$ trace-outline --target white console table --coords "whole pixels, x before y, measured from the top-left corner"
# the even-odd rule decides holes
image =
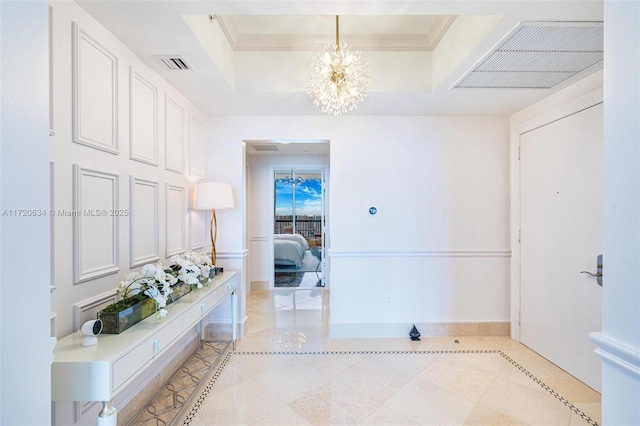
[[[113,398],[152,364],[157,357],[178,341],[180,337],[199,323],[200,327],[200,338],[204,340],[205,319],[209,312],[229,296],[231,300],[232,338],[234,350],[236,338],[236,316],[238,277],[238,272],[226,272],[214,278],[208,286],[189,293],[167,307],[168,315],[158,323],[154,314],[120,334],[105,334],[98,336],[98,342],[95,346],[82,347],[83,338],[77,332],[57,341],[54,351],[54,359],[51,370],[52,401],[101,401],[103,406],[98,418],[98,425],[117,425],[117,411],[112,405]]]

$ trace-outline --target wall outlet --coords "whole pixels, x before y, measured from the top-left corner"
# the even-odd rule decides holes
[[[387,296],[386,301],[387,305],[391,305],[392,303],[392,301],[391,296]]]

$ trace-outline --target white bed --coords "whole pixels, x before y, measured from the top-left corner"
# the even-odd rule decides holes
[[[309,247],[307,240],[302,236],[298,234],[276,234],[274,237],[274,261],[275,265],[284,266],[294,266],[299,269],[302,265],[302,260],[306,251]]]

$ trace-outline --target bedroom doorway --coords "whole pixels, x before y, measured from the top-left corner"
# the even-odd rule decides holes
[[[325,172],[323,168],[313,168],[298,167],[294,168],[273,168],[273,197],[274,281],[274,288],[303,289],[324,288],[326,283],[324,274],[325,268],[325,235],[326,230],[325,201]]]

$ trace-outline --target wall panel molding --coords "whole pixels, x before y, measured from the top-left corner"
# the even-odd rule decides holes
[[[73,142],[114,154],[119,154],[118,127],[118,57],[87,34],[74,22],[72,26],[73,39],[72,66],[72,114]]]
[[[119,272],[119,179],[118,175],[83,168],[76,164],[73,167],[73,210],[68,213],[73,219],[73,247],[74,283],[77,284]]]
[[[359,257],[363,258],[376,257],[511,257],[511,250],[466,250],[444,251],[414,251],[392,250],[385,251],[363,250],[344,250],[328,249],[329,256],[335,258]]]
[[[48,11],[48,23],[49,45],[49,58],[48,56],[49,63],[49,136],[55,136],[54,108],[55,104],[54,99],[54,65],[53,67],[54,59],[54,33],[53,29],[54,15],[54,8],[49,4]]]
[[[158,139],[157,88],[130,66],[130,124],[129,128],[130,134],[130,159],[138,161],[155,166],[158,166]]]
[[[165,216],[166,256],[168,258],[185,252],[186,248],[186,192],[184,187],[173,185],[166,183],[165,206],[166,212]]]
[[[244,258],[248,256],[248,250],[244,249],[245,250],[233,251],[217,251],[216,256],[217,259],[240,259]],[[210,254],[210,249],[209,252]]]
[[[134,268],[149,263],[157,262],[160,258],[159,249],[159,182],[136,178],[130,175],[130,268]]]
[[[51,312],[50,315],[50,336],[56,338],[57,338],[58,326],[57,322],[58,320],[58,316],[57,312]]]
[[[72,309],[72,318],[73,330],[78,330],[82,325],[86,321],[97,318],[97,313],[104,308],[109,305],[116,302],[116,290],[104,293],[103,293],[87,299],[74,303]]]
[[[190,233],[190,246],[191,250],[199,250],[204,248],[204,234],[205,230],[204,226],[205,222],[204,216],[204,212],[196,210],[189,209]],[[193,188],[189,193],[189,202],[188,206],[193,206],[193,199],[194,193]]]
[[[55,233],[55,214],[50,214],[50,287],[53,292],[56,288],[56,283],[55,276],[56,266]],[[55,212],[56,185],[55,184],[55,162],[50,162],[49,174],[50,180],[50,203],[49,207],[50,211]]]
[[[166,93],[165,98],[165,169],[171,171],[181,174],[185,172],[185,113],[184,108],[175,101]]]
[[[204,155],[204,125],[198,118],[190,114],[189,150],[189,174],[194,177],[205,178]]]

